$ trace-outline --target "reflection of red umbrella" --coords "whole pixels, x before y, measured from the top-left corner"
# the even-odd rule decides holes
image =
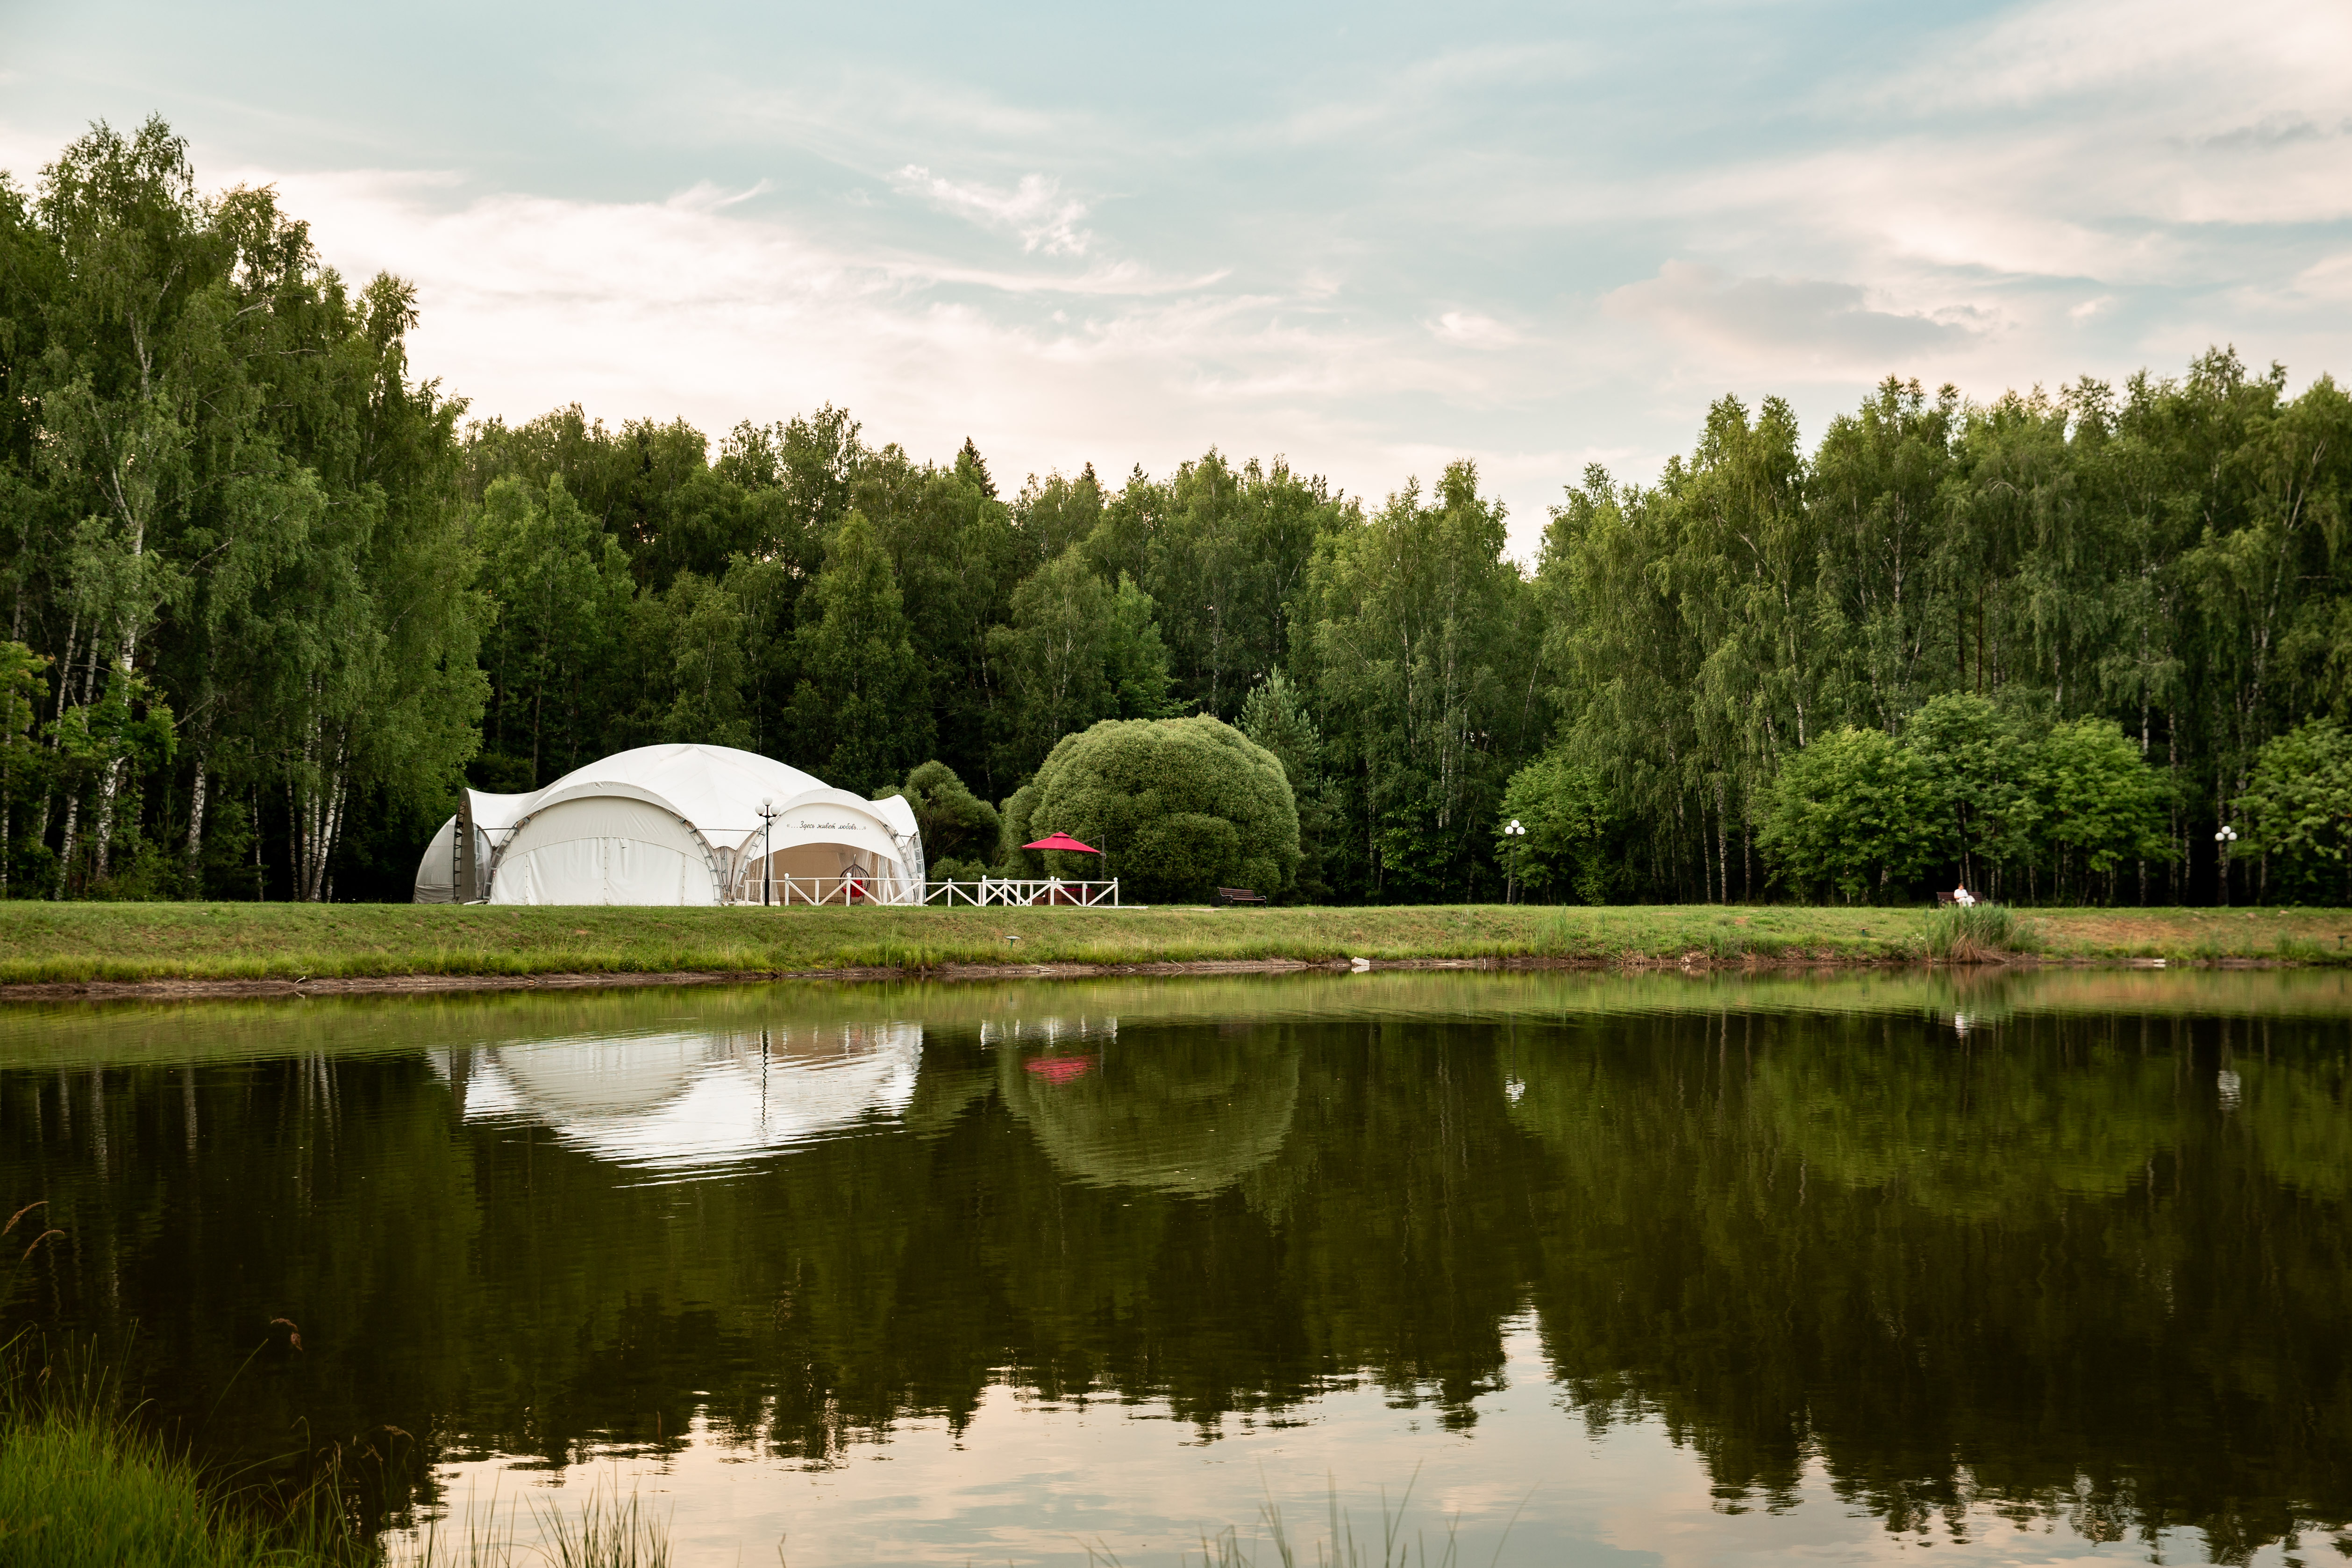
[[[1027,850],[1056,850],[1097,855],[1099,851],[1064,833],[1057,832],[1045,838],[1022,846]]]
[[[1050,1083],[1059,1084],[1067,1082],[1085,1075],[1097,1065],[1098,1058],[1089,1055],[1076,1058],[1045,1058],[1030,1059],[1023,1064],[1025,1071]]]

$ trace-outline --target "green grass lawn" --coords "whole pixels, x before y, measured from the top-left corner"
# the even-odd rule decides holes
[[[768,973],[867,968],[910,970],[975,964],[1112,964],[1276,959],[1526,958],[1630,962],[1682,958],[1818,962],[1906,961],[1923,956],[1925,910],[1770,906],[1276,908],[1143,910],[807,908],[712,910],[270,904],[73,904],[0,903],[0,983],[707,972]],[[2053,958],[2148,957],[2338,962],[2352,910],[2050,910],[2023,912],[2029,947]]]

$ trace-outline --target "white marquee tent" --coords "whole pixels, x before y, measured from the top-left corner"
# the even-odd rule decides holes
[[[708,905],[741,902],[917,902],[926,871],[918,825],[905,799],[865,800],[772,759],[729,747],[672,743],[625,752],[575,770],[540,791],[513,796],[464,791],[460,812],[443,825],[420,860],[414,894],[417,902],[482,901],[516,904]]]

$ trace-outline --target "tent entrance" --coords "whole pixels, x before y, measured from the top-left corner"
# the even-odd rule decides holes
[[[896,882],[886,868],[878,871],[870,852],[856,845],[814,842],[778,847],[763,863],[756,854],[748,858],[735,889],[735,902],[747,903],[803,904],[846,904],[887,901],[886,882]]]

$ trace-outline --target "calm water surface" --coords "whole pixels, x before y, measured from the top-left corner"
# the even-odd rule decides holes
[[[2338,1562],[2352,1552],[2352,977],[2123,973],[1812,981],[1423,974],[876,988],[800,986],[450,998],[27,1007],[0,1012],[0,1205],[42,1200],[62,1237],[5,1281],[0,1326],[97,1337],[165,1423],[262,1470],[329,1441],[384,1457],[373,1507],[404,1550],[420,1523],[559,1500],[614,1484],[654,1505],[687,1563],[1171,1563],[1230,1525],[1248,1550],[1277,1507],[1310,1562],[1335,1500],[1360,1537],[1379,1535],[1383,1494],[1437,1558],[1451,1530],[1474,1563],[1714,1563],[1760,1558]]]

